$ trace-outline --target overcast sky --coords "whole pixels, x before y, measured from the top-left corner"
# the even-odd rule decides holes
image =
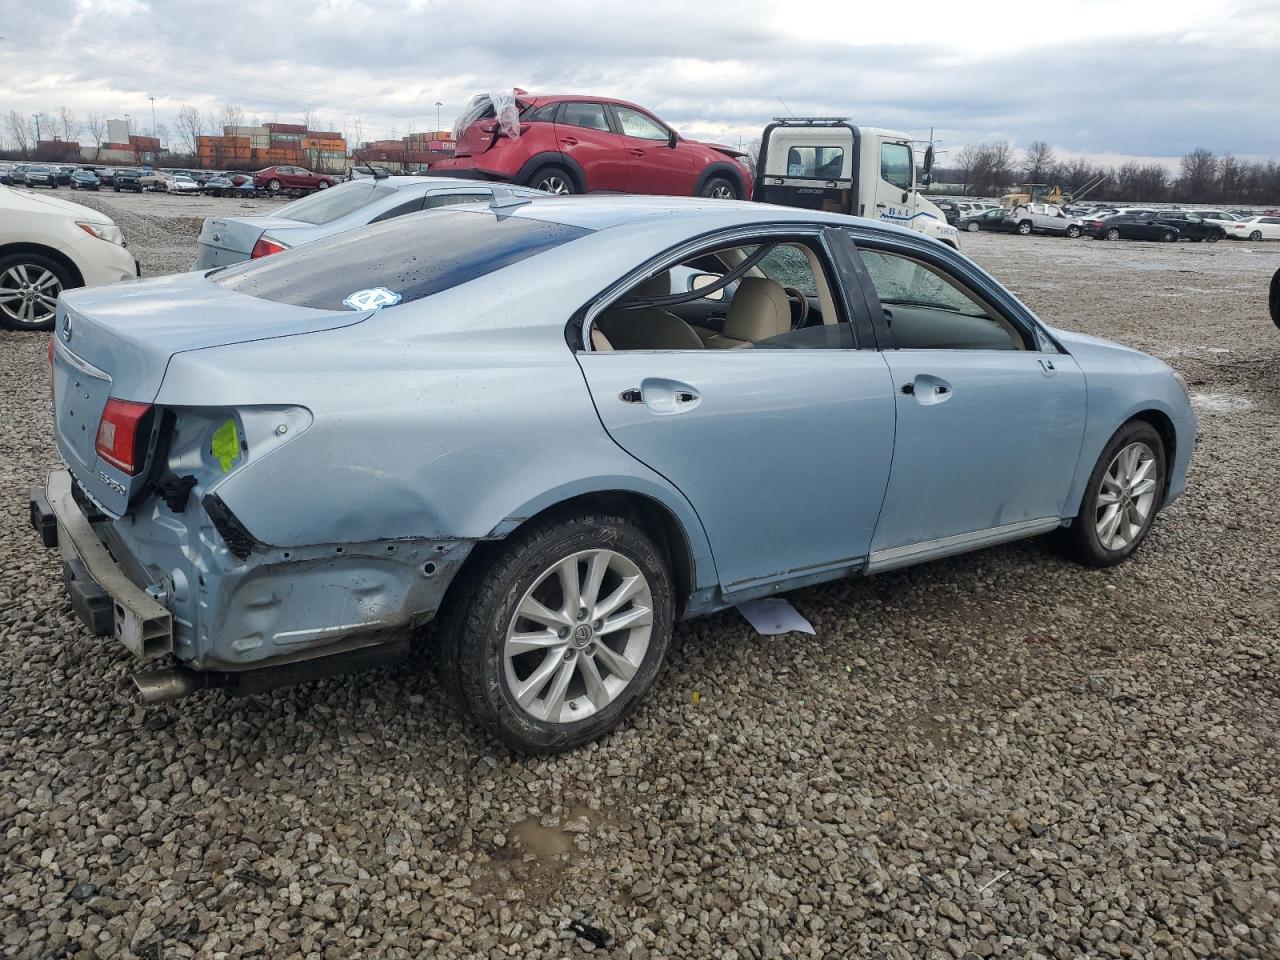
[[[140,129],[151,128],[151,96],[158,121],[173,130],[177,107],[188,102],[207,114],[230,102],[262,120],[296,121],[308,107],[323,126],[350,133],[358,116],[366,139],[433,128],[439,99],[446,128],[474,92],[515,85],[533,92],[579,92],[620,97],[648,106],[687,136],[745,145],[777,114],[850,116],[859,123],[902,129],[924,139],[932,125],[943,149],[1005,138],[1019,148],[1042,137],[1060,152],[1111,160],[1126,157],[1175,158],[1196,146],[1253,157],[1280,157],[1280,0],[1062,0],[1048,5],[990,0],[861,4],[842,0],[719,3],[523,0],[272,0],[264,3],[209,0],[0,0],[0,110],[100,112],[112,118],[132,114]]]

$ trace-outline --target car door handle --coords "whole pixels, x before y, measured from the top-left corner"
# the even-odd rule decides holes
[[[631,156],[639,158],[645,156],[645,151],[641,149],[631,148],[628,151]]]
[[[575,138],[565,137],[561,139],[561,143],[570,146],[578,145],[579,141]]]
[[[636,404],[641,403],[653,414],[663,416],[686,412],[698,406],[702,400],[699,392],[691,385],[678,381],[662,378],[645,378],[638,387],[634,387],[623,390],[618,396],[622,402]]]
[[[913,396],[920,405],[931,405],[943,402],[949,399],[953,394],[952,388],[949,382],[935,376],[924,374],[919,374],[912,381],[901,385],[901,391],[904,395]]]
[[[1043,372],[1046,376],[1051,376],[1056,372],[1056,367],[1052,359],[1045,357],[1038,358]]]

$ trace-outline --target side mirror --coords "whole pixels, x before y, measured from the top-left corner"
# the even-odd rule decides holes
[[[901,201],[904,204],[908,202],[909,198],[909,191],[904,190],[902,194]]]
[[[669,130],[668,147],[672,149],[676,148],[678,140],[678,134],[673,130]]]
[[[931,182],[930,174],[934,164],[935,156],[934,147],[931,145],[926,148],[924,156],[922,170],[926,183]]]
[[[721,277],[708,273],[699,273],[689,277],[688,286],[690,292],[697,291],[709,286],[719,281]],[[710,293],[704,298],[713,301],[719,301],[723,299],[725,290],[721,288]]]

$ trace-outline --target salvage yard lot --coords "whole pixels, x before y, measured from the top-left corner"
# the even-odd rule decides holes
[[[1189,379],[1202,421],[1187,494],[1162,517],[1130,563],[1096,572],[1060,559],[1047,538],[789,595],[818,636],[757,637],[735,611],[683,624],[660,682],[630,723],[600,743],[556,759],[515,758],[481,737],[448,703],[422,662],[239,700],[218,691],[146,711],[134,704],[123,647],[86,634],[69,613],[56,554],[42,550],[26,521],[26,493],[54,463],[44,336],[0,333],[0,488],[0,853],[0,923],[6,956],[519,957],[863,957],[1076,956],[1269,957],[1280,955],[1280,598],[1280,522],[1280,334],[1266,317],[1266,283],[1280,263],[1280,243],[1152,244],[965,234],[962,247],[1050,323],[1118,340],[1163,357]],[[276,202],[102,194],[74,198],[114,217],[149,275],[188,267],[202,216],[278,210]],[[609,932],[610,946],[596,950],[564,928],[574,918]]]

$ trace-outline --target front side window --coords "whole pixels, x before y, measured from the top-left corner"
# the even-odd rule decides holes
[[[542,122],[549,122],[555,119],[556,112],[560,105],[558,101],[543,106],[533,111],[525,118],[527,121]]]
[[[884,143],[881,147],[881,178],[905,191],[910,189],[913,181],[912,158],[912,153],[909,145],[897,143]]]
[[[836,146],[794,146],[789,149],[787,163],[787,176],[825,179],[838,179],[843,172],[844,148]]]
[[[601,103],[567,103],[565,107],[560,123],[578,127],[608,132],[610,128],[607,120],[605,108]]]
[[[315,225],[328,223],[347,215],[375,201],[396,193],[395,189],[374,180],[363,179],[346,183],[327,190],[317,192],[288,204],[281,208],[276,215],[282,218]]]
[[[860,247],[860,253],[880,303],[896,349],[1026,350],[1027,343],[1018,329],[959,281],[938,267],[905,255]]]
[[[498,218],[488,212],[443,211],[430,217],[402,217],[340,233],[324,243],[305,244],[274,255],[223,268],[209,275],[210,282],[249,296],[309,308],[338,311],[354,309],[344,302],[360,293],[386,288],[404,304],[461,285],[592,233],[583,228],[513,216]]]
[[[641,139],[657,141],[666,141],[670,138],[668,131],[646,115],[630,108],[616,106],[615,111],[623,134],[627,136]]]

